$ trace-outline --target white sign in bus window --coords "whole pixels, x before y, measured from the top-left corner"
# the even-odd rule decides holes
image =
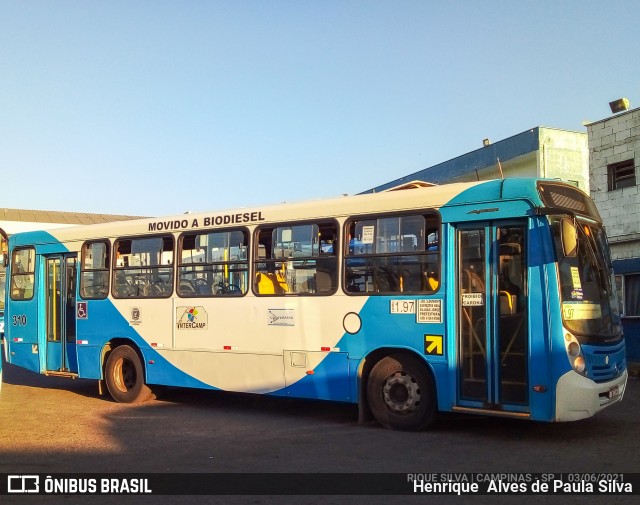
[[[576,289],[582,289],[579,269],[576,267],[570,267],[571,274],[572,278],[573,288]]]
[[[484,306],[484,293],[462,293],[462,306]]]
[[[362,231],[362,238],[361,242],[365,244],[373,244],[374,242],[374,236],[375,226],[363,226]]]
[[[418,301],[417,322],[420,323],[442,323],[442,299],[419,299]]]
[[[588,303],[572,303],[562,303],[562,309],[564,320],[577,320],[602,319],[602,312],[600,304]]]

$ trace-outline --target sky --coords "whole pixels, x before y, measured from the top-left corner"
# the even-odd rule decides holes
[[[478,149],[486,137],[495,142],[539,126],[586,132],[583,122],[610,117],[609,101],[628,96],[632,108],[640,106],[640,60],[637,35],[640,24],[640,0],[450,0],[317,0],[55,0],[0,0],[0,208],[13,208],[157,216],[317,199],[359,192]]]

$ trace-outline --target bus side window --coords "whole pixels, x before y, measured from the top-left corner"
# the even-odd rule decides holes
[[[30,300],[33,296],[35,275],[35,250],[32,248],[18,249],[13,251],[11,269],[11,282],[10,295],[12,300]]]
[[[169,235],[161,236],[116,240],[114,247],[116,258],[113,275],[114,281],[113,295],[117,298],[165,298],[171,296],[173,288],[173,236]]]
[[[181,237],[179,251],[178,286],[177,291],[179,297],[241,296],[248,291],[248,248],[249,238],[248,231],[244,229],[238,229],[195,234],[186,234]]]
[[[416,214],[387,215],[374,218],[355,219],[347,224],[348,246],[345,250],[344,268],[345,290],[350,293],[434,293],[439,287],[440,256],[439,251],[439,219],[435,213]]]
[[[256,233],[257,241],[254,260],[255,273],[254,290],[257,295],[327,295],[334,293],[337,287],[337,258],[334,246],[337,239],[337,225],[333,220],[328,222],[284,224],[277,226],[260,228]]]
[[[109,268],[110,264],[109,257],[109,244],[105,241],[98,241],[96,242],[88,242],[83,245],[81,263],[80,290],[80,296],[85,299],[102,299],[107,297],[109,290]]]

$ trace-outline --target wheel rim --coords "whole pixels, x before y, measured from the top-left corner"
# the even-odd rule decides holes
[[[122,358],[115,364],[113,376],[115,385],[121,392],[125,393],[134,387],[136,380],[136,373],[134,364],[129,360]]]
[[[421,400],[421,392],[418,384],[415,378],[406,372],[397,372],[386,379],[382,391],[385,404],[392,411],[399,414],[407,414],[416,410],[420,404]]]

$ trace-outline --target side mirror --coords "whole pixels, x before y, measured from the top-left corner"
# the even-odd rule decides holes
[[[577,231],[575,226],[573,220],[567,218],[563,218],[561,222],[561,233],[563,252],[566,257],[575,257],[577,253]]]

